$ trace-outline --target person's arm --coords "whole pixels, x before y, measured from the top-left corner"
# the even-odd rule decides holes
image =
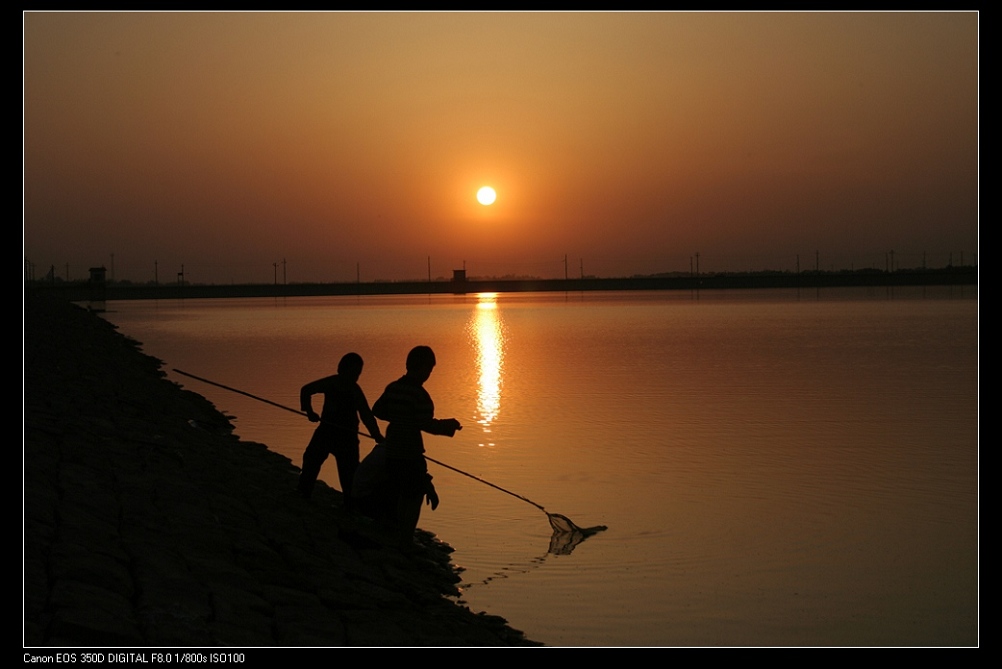
[[[410,387],[402,383],[396,383],[389,386],[373,407],[374,416],[393,424],[418,430],[431,434],[452,437],[462,426],[457,419],[434,419],[434,405],[430,397],[424,389],[419,387]]]
[[[388,405],[386,390],[384,393],[377,398],[376,402],[372,405],[371,412],[374,416],[385,421],[389,422],[390,418],[387,414],[387,403]]]
[[[427,433],[442,436],[453,437],[456,431],[461,430],[462,426],[456,418],[444,419],[433,419],[428,420],[421,429]]]
[[[403,427],[420,430],[428,419],[433,417],[434,408],[430,401],[420,388],[416,388],[401,380],[390,384],[372,406],[372,413],[378,418],[398,427]]]
[[[326,379],[321,379],[307,384],[302,387],[300,393],[300,399],[301,409],[307,416],[311,422],[320,422],[320,416],[313,411],[312,404],[312,395],[323,392],[323,383]]]
[[[377,444],[382,442],[384,438],[372,412],[363,391],[356,383],[355,392],[355,400],[356,406],[360,419],[366,427],[370,436],[373,437]]]
[[[433,511],[436,510],[440,502],[437,492],[433,484],[430,473],[427,477],[427,482],[425,494],[426,498],[426,503],[430,506]]]

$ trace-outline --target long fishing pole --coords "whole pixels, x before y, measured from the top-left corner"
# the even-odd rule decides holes
[[[173,371],[184,376],[248,397],[301,416],[308,416],[305,412],[293,408],[267,399],[236,388],[232,387],[174,368]],[[546,513],[548,517],[560,514],[550,514],[544,507],[525,497],[479,477],[425,455],[426,459],[434,463],[475,480],[528,503]],[[357,431],[358,435],[371,439],[375,437],[365,432]],[[343,426],[335,426],[347,430]]]

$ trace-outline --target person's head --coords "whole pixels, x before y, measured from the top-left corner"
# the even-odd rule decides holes
[[[435,355],[431,348],[427,346],[417,346],[410,351],[407,357],[406,364],[407,374],[412,377],[420,379],[422,382],[428,378],[436,363]]]
[[[339,362],[337,369],[339,375],[347,377],[357,381],[361,374],[363,367],[363,359],[359,354],[351,352],[344,355]]]

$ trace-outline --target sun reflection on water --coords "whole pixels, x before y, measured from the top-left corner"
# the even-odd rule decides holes
[[[493,446],[491,439],[491,426],[497,417],[500,407],[504,353],[504,334],[497,304],[497,293],[481,293],[468,326],[469,333],[474,342],[477,353],[478,379],[477,421],[482,427],[485,436],[482,445]]]

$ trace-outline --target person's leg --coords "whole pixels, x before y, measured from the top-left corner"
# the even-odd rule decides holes
[[[352,486],[355,474],[359,466],[359,444],[356,442],[348,444],[340,444],[334,448],[334,453],[338,469],[338,475],[345,508],[350,510],[351,502]]]
[[[397,503],[397,523],[400,529],[402,539],[406,541],[412,540],[414,533],[417,528],[418,523],[424,498],[423,494],[406,493],[398,496]]]
[[[318,427],[304,452],[302,469],[297,489],[303,497],[309,499],[322,466],[329,453],[321,428]]]
[[[427,476],[427,469],[425,461],[422,457],[415,459],[406,459],[395,462],[391,461],[396,466],[390,469],[394,472],[393,480],[396,492],[395,517],[394,524],[398,533],[398,537],[401,547],[406,549],[412,547],[414,534],[417,527],[424,499],[424,492]]]

